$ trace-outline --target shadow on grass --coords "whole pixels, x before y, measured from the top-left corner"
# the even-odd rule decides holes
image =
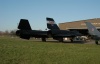
[[[74,41],[72,42],[68,41],[60,42],[56,40],[48,40],[44,43],[68,43],[79,44],[83,44],[87,42],[84,41]],[[41,42],[42,44],[42,40],[32,40],[35,42]]]

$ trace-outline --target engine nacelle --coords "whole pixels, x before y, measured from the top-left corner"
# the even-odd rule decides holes
[[[20,36],[20,38],[29,40],[30,38],[30,36],[29,35],[24,33],[26,31],[17,30],[16,33],[17,36]]]

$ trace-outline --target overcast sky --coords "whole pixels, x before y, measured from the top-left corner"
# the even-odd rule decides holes
[[[46,17],[49,17],[54,18],[55,22],[56,20],[57,25],[58,23],[69,22],[81,20],[83,20],[95,18],[100,18],[100,0],[0,0],[0,31],[10,30],[17,29],[17,26],[21,18],[22,19],[28,19],[31,25],[32,29],[38,30],[39,29],[45,30],[46,28]]]

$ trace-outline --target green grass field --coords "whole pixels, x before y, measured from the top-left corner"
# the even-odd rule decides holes
[[[0,64],[100,64],[100,46],[95,44],[81,44],[65,43],[44,42],[31,40],[24,40],[17,38],[4,37],[0,37]]]

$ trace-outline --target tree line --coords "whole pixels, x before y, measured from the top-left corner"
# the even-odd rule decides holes
[[[16,30],[10,30],[12,31],[5,30],[7,31],[0,31],[0,36],[16,36]]]

